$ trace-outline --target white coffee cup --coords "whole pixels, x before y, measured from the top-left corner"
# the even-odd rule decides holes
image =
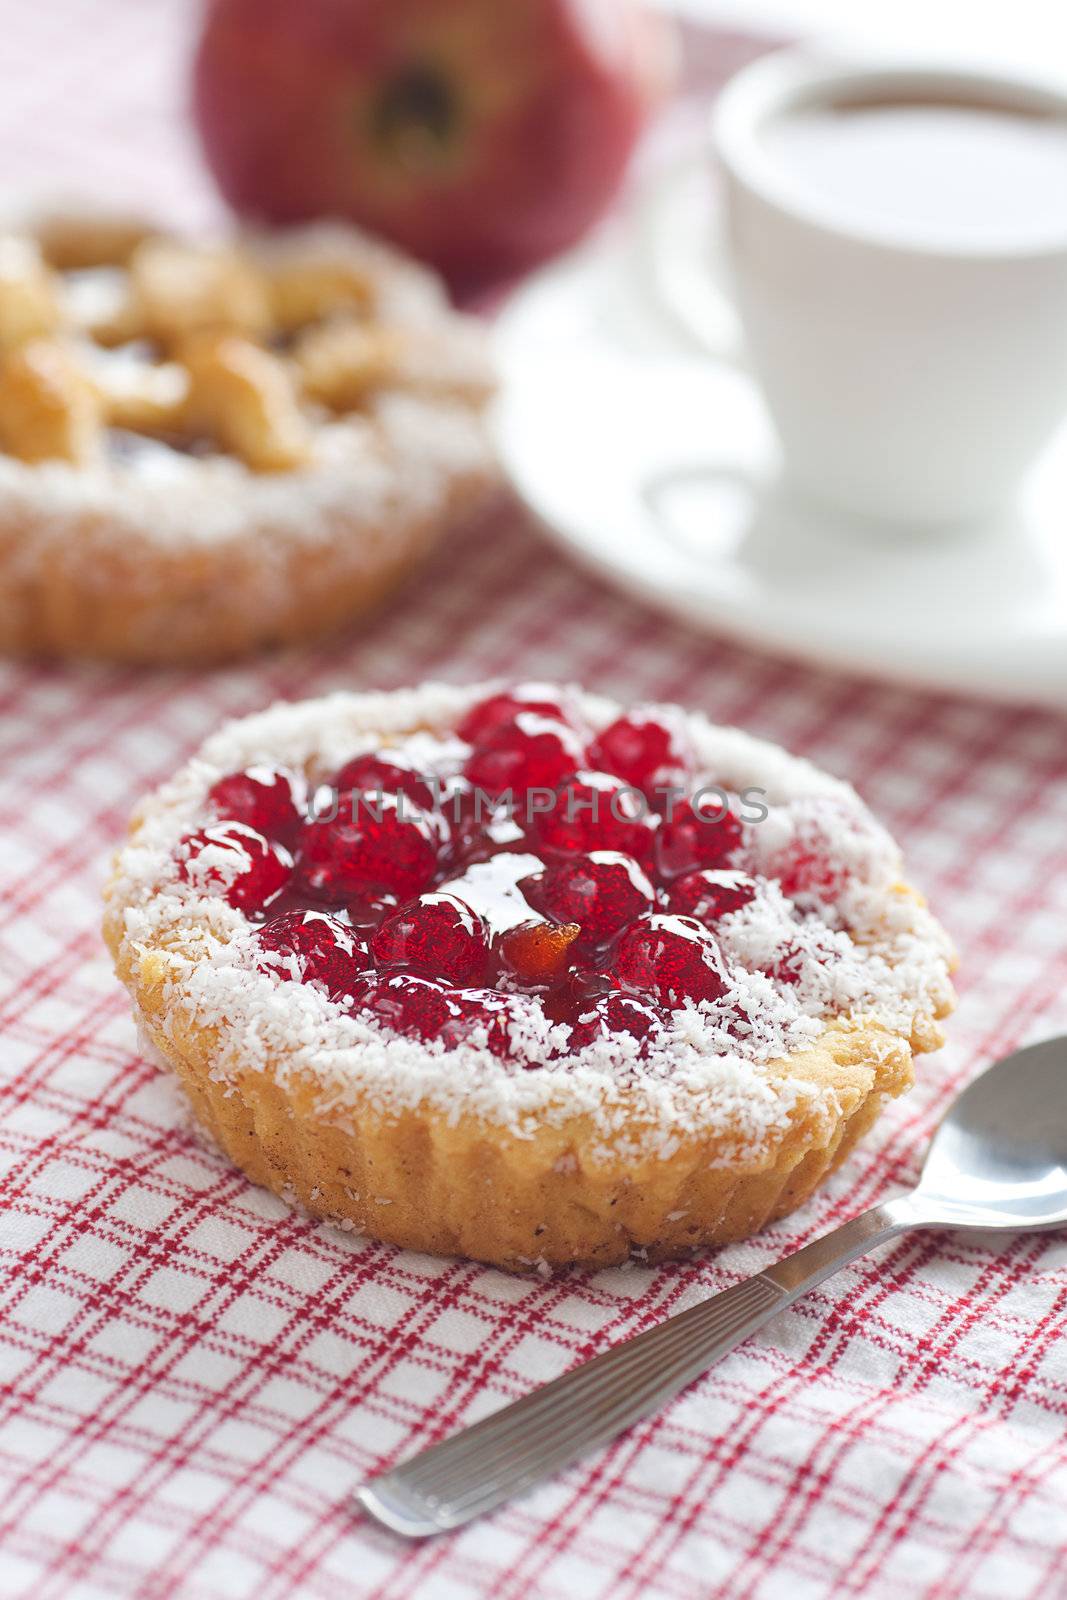
[[[1067,92],[996,73],[926,67],[841,64],[792,49],[762,59],[740,73],[725,89],[714,110],[713,145],[725,179],[726,254],[748,354],[780,438],[787,481],[794,489],[852,513],[900,523],[935,524],[982,518],[1006,507],[1067,409],[1067,229],[1050,228],[1046,237],[927,242],[846,221],[777,161],[764,135],[771,120],[809,106],[873,97],[923,98],[1067,117]]]

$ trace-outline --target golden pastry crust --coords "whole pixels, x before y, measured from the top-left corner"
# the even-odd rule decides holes
[[[640,1079],[605,1079],[611,1114],[606,1125],[595,1100],[581,1100],[567,1071],[519,1072],[522,1087],[540,1096],[515,1115],[481,1099],[487,1072],[505,1073],[499,1062],[464,1063],[398,1100],[389,1096],[390,1075],[410,1068],[380,1035],[364,1043],[280,1045],[269,1027],[254,1026],[257,1054],[244,1047],[250,1015],[241,967],[225,969],[237,985],[220,1005],[206,1005],[193,976],[241,933],[243,919],[215,901],[189,905],[159,889],[159,866],[150,859],[162,810],[154,799],[139,813],[107,894],[105,936],[149,1049],[179,1075],[199,1121],[249,1177],[309,1209],[386,1242],[438,1254],[458,1254],[517,1270],[666,1259],[745,1237],[802,1204],[875,1121],[884,1104],[913,1083],[913,1056],[941,1045],[940,1021],[953,1007],[944,937],[916,894],[898,881],[877,891],[885,906],[886,950],[923,948],[914,978],[895,985],[890,1008],[878,1017],[861,1009],[827,1019],[815,1039],[752,1067],[747,1092],[763,1101],[754,1121],[730,1084],[669,1085],[671,1105]],[[334,760],[349,733],[384,722],[387,744],[401,727],[438,729],[463,708],[463,690],[426,689],[433,714],[423,719],[398,696],[341,697],[314,705],[343,728],[340,745],[323,735]],[[164,803],[196,816],[195,791],[233,760],[263,760],[279,735],[292,741],[292,707],[234,726],[240,740],[221,757],[210,744],[189,774],[187,794],[170,793]],[[724,779],[732,784],[747,770],[781,783],[809,782],[811,769],[758,742],[701,724],[709,751],[720,733]],[[296,741],[277,757],[302,759],[309,749]],[[848,790],[824,780],[837,802]],[[429,1072],[449,1059],[426,1057]],[[271,979],[256,978],[269,998]]]
[[[831,1026],[816,1046],[765,1068],[830,1092],[839,1110],[828,1118],[823,1100],[800,1103],[779,1140],[751,1162],[738,1162],[730,1135],[709,1127],[701,1137],[682,1137],[670,1158],[605,1155],[585,1118],[539,1125],[519,1136],[472,1115],[456,1119],[430,1103],[387,1116],[371,1096],[338,1110],[314,1074],[285,1074],[278,1060],[215,1075],[221,1039],[168,998],[165,964],[129,960],[111,927],[108,937],[120,977],[132,995],[143,1038],[179,1077],[200,1123],[249,1178],[310,1211],[386,1243],[438,1255],[457,1255],[517,1271],[569,1266],[612,1266],[633,1258],[664,1261],[743,1239],[803,1205],[876,1120],[884,1105],[913,1085],[912,1053],[940,1045],[940,1031],[928,1026],[914,1045],[862,1021]]]
[[[399,583],[437,540],[491,498],[496,480],[482,414],[493,389],[482,328],[451,310],[431,274],[353,229],[330,226],[193,246],[119,218],[112,226],[71,218],[0,237],[0,653],[80,656],[159,663],[208,663],[327,634],[373,607]],[[352,352],[364,345],[405,354],[355,375]]]
[[[419,566],[447,529],[480,512],[485,503],[486,479],[476,475],[452,480],[447,493],[427,514],[397,506],[381,523],[337,516],[331,538],[311,545],[282,538],[275,545],[265,523],[258,540],[233,540],[223,549],[160,549],[131,530],[126,540],[97,545],[102,521],[90,512],[64,528],[87,551],[84,561],[58,558],[46,571],[19,559],[28,528],[24,521],[0,521],[0,653],[23,656],[65,656],[149,665],[210,665],[322,638],[342,630],[387,599]],[[272,593],[262,604],[249,603],[261,584],[264,543],[271,547]]]

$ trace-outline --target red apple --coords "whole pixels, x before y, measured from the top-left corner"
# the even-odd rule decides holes
[[[226,198],[240,212],[281,225],[322,215],[344,216],[386,236],[440,269],[456,289],[467,290],[502,281],[573,243],[606,206],[618,186],[652,100],[665,79],[670,39],[665,24],[634,0],[209,0],[194,69],[194,110],[207,160]]]

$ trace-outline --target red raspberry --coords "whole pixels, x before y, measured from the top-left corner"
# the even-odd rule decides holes
[[[838,899],[845,886],[847,875],[841,865],[830,858],[830,852],[797,845],[789,859],[781,864],[779,881],[783,894],[790,899],[815,899],[824,904],[831,905]]]
[[[406,973],[385,976],[369,986],[362,998],[362,1008],[370,1013],[379,1023],[395,1032],[429,1041],[441,1037],[446,1025],[460,1015],[452,997],[446,987],[435,981]]]
[[[748,904],[756,897],[756,881],[745,873],[723,870],[711,870],[691,873],[673,882],[668,893],[668,904],[671,912],[692,917],[706,925]]]
[[[268,842],[261,834],[239,822],[227,822],[208,827],[184,839],[178,847],[177,858],[178,876],[204,894],[221,894],[231,906],[249,915],[259,913],[278,897],[289,881],[292,871],[292,857],[283,846]]]
[[[350,760],[336,775],[332,786],[340,796],[355,790],[382,793],[403,794],[421,808],[431,810],[435,804],[433,790],[413,768],[397,756],[392,759],[370,752]]]
[[[465,778],[451,780],[441,803],[441,812],[448,826],[449,839],[446,851],[447,862],[454,872],[459,866],[487,860],[497,854],[523,847],[523,833],[504,806],[494,808],[484,792],[476,789]]]
[[[633,859],[615,851],[595,851],[591,853],[549,862],[542,873],[523,880],[519,886],[532,906],[557,922],[580,925],[582,947],[599,945],[611,939],[626,925],[653,908],[654,900],[652,885]]]
[[[402,965],[422,975],[440,978],[457,987],[469,987],[484,983],[489,957],[489,941],[484,921],[468,904],[450,892],[426,894],[385,921],[374,936],[372,943],[376,960],[383,965]]]
[[[561,852],[616,851],[640,858],[648,853],[652,842],[652,827],[643,798],[630,787],[608,774],[600,772],[582,772],[569,777],[558,788],[549,809],[536,811],[529,821],[529,832],[539,848]]]
[[[464,774],[475,787],[494,797],[512,791],[519,797],[532,787],[552,789],[585,764],[585,751],[577,734],[564,723],[530,712],[519,712],[507,721],[496,726],[490,734],[476,745],[464,768]]]
[[[212,815],[219,820],[241,822],[267,838],[291,848],[294,844],[303,820],[300,809],[305,797],[306,789],[302,778],[278,768],[263,765],[230,774],[218,780],[209,791],[208,804]]]
[[[622,936],[614,960],[615,987],[637,990],[651,995],[662,1004],[678,1009],[686,1000],[707,1001],[718,999],[726,989],[726,977],[717,945],[704,928],[690,918],[652,914],[633,924]]]
[[[815,797],[795,804],[788,810],[793,832],[789,842],[769,853],[762,865],[767,875],[777,878],[785,896],[803,903],[814,901],[824,908],[834,908],[854,878],[869,880],[872,872],[880,874],[888,842],[882,830],[856,808],[856,804],[834,797]]]
[[[454,836],[461,832],[488,828],[497,814],[497,810],[484,794],[479,794],[468,780],[461,776],[446,779],[440,800],[440,810],[448,825],[450,835]]]
[[[458,725],[457,732],[459,738],[470,744],[479,744],[491,737],[498,728],[509,722],[520,712],[532,712],[549,719],[566,724],[576,721],[572,708],[564,703],[564,699],[553,686],[539,683],[523,683],[511,690],[498,693],[478,702],[466,715]]]
[[[441,1030],[441,1036],[447,1047],[453,1047],[462,1043],[479,1044],[501,1059],[514,1054],[510,1031],[510,1024],[515,1014],[513,1001],[492,989],[464,990],[454,996],[453,1014]]]
[[[840,897],[848,883],[849,873],[839,854],[840,846],[829,832],[833,822],[832,817],[827,819],[827,830],[807,818],[790,845],[783,850],[773,864],[772,870],[777,877],[784,895],[793,900],[814,900],[831,907]]]
[[[503,968],[524,984],[531,986],[548,985],[562,977],[570,966],[570,949],[579,936],[580,930],[576,924],[559,926],[546,922],[530,921],[521,924],[502,934],[496,942],[496,953]]]
[[[669,818],[665,818],[655,837],[655,859],[659,878],[669,880],[700,869],[710,869],[723,866],[737,850],[741,842],[741,825],[731,810],[722,815],[722,809],[713,793],[705,797],[693,797],[701,802],[697,809],[691,800],[684,800],[674,806]]]
[[[764,969],[767,975],[780,984],[791,987],[799,983],[805,963],[805,955],[801,948],[795,944],[789,943],[776,961],[769,967]]]
[[[684,718],[676,709],[659,707],[636,707],[607,727],[597,736],[590,749],[591,762],[641,790],[653,798],[658,788],[683,787],[686,778],[693,770],[694,758]]]
[[[570,1047],[574,1053],[595,1041],[620,1032],[628,1033],[646,1046],[651,1039],[669,1020],[667,1013],[633,996],[617,992],[596,1001],[591,1012],[584,1015],[572,1027]]]
[[[292,911],[276,917],[256,931],[256,941],[263,953],[257,959],[257,968],[278,977],[322,986],[333,1001],[360,993],[362,986],[362,974],[372,965],[366,943],[337,918],[317,911]]]
[[[351,814],[344,810],[334,819],[325,818],[305,824],[300,837],[296,870],[301,885],[319,902],[337,905],[372,891],[386,891],[404,900],[421,892],[434,879],[443,832],[438,818],[409,801],[387,794],[371,797],[352,795]]]
[[[484,1033],[484,1044],[495,1054],[503,1057],[512,1052],[508,1025],[512,1014],[512,1001],[490,989],[452,991],[435,981],[408,974],[395,974],[382,978],[367,989],[361,1005],[380,1023],[395,1032],[427,1042],[440,1039],[447,1049],[473,1041]]]

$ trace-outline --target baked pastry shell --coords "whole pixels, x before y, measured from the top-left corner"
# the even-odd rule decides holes
[[[27,563],[22,552],[41,532],[35,519],[0,517],[0,654],[37,657],[68,657],[154,665],[212,665],[325,637],[357,623],[404,583],[442,539],[485,514],[499,490],[487,451],[481,462],[450,474],[431,509],[397,506],[385,519],[371,519],[338,507],[318,540],[280,538],[272,547],[272,583],[264,594],[261,572],[265,545],[272,544],[270,525],[250,520],[243,536],[215,545],[163,545],[137,529],[101,528],[100,517],[72,510],[51,532],[52,559]]]
[[[170,957],[166,950],[139,956],[123,941],[119,919],[110,915],[105,929],[118,974],[129,990],[145,1044],[179,1077],[199,1122],[247,1177],[313,1213],[386,1243],[438,1255],[457,1255],[518,1271],[673,1259],[747,1237],[803,1205],[874,1123],[885,1104],[913,1083],[913,1054],[939,1047],[943,1037],[935,1021],[926,1019],[907,1041],[862,1018],[844,1018],[828,1026],[816,1044],[764,1069],[768,1077],[785,1076],[833,1093],[799,1100],[783,1134],[757,1157],[738,1162],[731,1131],[722,1127],[681,1135],[672,1155],[639,1154],[643,1124],[635,1102],[627,1150],[611,1149],[586,1115],[532,1122],[520,1134],[468,1112],[458,1116],[431,1102],[385,1114],[370,1095],[355,1093],[338,1109],[327,1078],[270,1057],[255,1067],[227,1062],[224,1076],[218,1068],[225,1047],[218,1030],[200,1025],[167,981]]]
[[[613,1085],[611,1138],[586,1110],[574,1111],[566,1071],[553,1071],[550,1098],[512,1123],[486,1117],[464,1096],[460,1079],[454,1096],[427,1094],[412,1104],[387,1104],[373,1073],[348,1072],[341,1087],[328,1061],[316,1067],[305,1054],[282,1053],[258,1039],[255,1059],[240,1049],[239,1028],[205,1023],[181,976],[202,955],[205,926],[175,913],[144,934],[131,935],[126,913],[137,901],[119,859],[118,871],[106,894],[105,936],[149,1053],[178,1075],[201,1127],[249,1178],[312,1213],[389,1244],[438,1255],[462,1256],[519,1272],[673,1259],[745,1238],[802,1205],[872,1126],[886,1103],[912,1086],[914,1057],[943,1043],[939,1022],[955,1004],[947,977],[916,1007],[908,1030],[895,1031],[867,1014],[844,1012],[825,1025],[815,1042],[759,1067],[758,1078],[771,1089],[788,1082],[785,1117],[755,1141],[696,1092],[691,1114],[664,1130],[638,1080]],[[364,706],[357,725],[396,733],[438,725],[398,710],[378,723],[377,710],[402,704],[404,694],[347,698]],[[470,690],[440,690],[451,718],[492,685]],[[263,759],[268,712],[253,725],[245,757]],[[902,882],[886,894],[921,906],[921,897]],[[145,809],[130,829],[137,846]],[[277,708],[288,724],[297,707]]]
[[[253,253],[249,258],[326,268],[339,264],[363,276],[381,300],[374,325],[397,329],[412,340],[412,372],[342,416],[320,416],[311,457],[296,469],[254,472],[228,451],[200,460],[173,452],[163,476],[150,462],[26,460],[0,453],[0,654],[168,665],[209,665],[331,635],[373,610],[407,579],[435,546],[489,507],[502,491],[484,414],[494,387],[488,336],[475,318],[453,311],[435,275],[391,247],[351,226],[327,223],[219,241]],[[8,207],[3,222],[15,235],[56,240],[65,230],[82,241],[107,233],[114,251],[153,228],[102,212],[31,211]],[[357,421],[351,444],[322,440],[326,426]],[[437,372],[445,350],[456,369]]]

